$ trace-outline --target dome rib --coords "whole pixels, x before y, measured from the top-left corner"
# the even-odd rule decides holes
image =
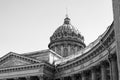
[[[51,40],[52,42],[57,39],[58,41],[60,39],[61,41],[60,37],[64,37],[63,41],[64,40],[67,39],[68,41],[67,37],[69,36],[72,40],[77,39],[74,41],[78,40],[78,42],[84,42],[84,38],[80,33],[78,29],[76,29],[72,24],[71,26],[70,19],[71,18],[66,17],[64,20],[64,21],[63,25],[62,25],[56,29],[52,36],[51,35]],[[66,36],[66,37],[65,38],[65,36]]]

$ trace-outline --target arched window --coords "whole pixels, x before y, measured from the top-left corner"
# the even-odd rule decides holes
[[[64,48],[63,57],[67,57],[68,55],[68,49],[66,48]]]
[[[73,46],[71,49],[71,54],[75,54],[75,50]]]
[[[57,52],[60,56],[61,54],[61,47],[59,45],[57,48]]]

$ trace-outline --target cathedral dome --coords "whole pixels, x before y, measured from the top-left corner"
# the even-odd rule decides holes
[[[72,54],[74,54],[78,51],[84,48],[85,48],[84,39],[84,38],[76,28],[72,25],[71,25],[70,21],[70,17],[69,19],[67,15],[65,19],[64,18],[64,23],[56,29],[52,36],[50,38],[50,42],[48,46],[48,47],[60,55],[64,57],[66,57]]]
[[[70,19],[71,18],[66,17],[64,20],[64,21],[63,25],[62,25],[56,29],[56,30],[53,34],[50,39],[52,43],[53,42],[64,40],[70,40],[79,42],[84,43],[84,38],[76,28],[72,25],[71,26]]]

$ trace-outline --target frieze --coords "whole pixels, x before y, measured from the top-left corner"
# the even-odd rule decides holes
[[[9,68],[6,68],[0,69],[0,74],[4,73],[15,72],[26,70],[37,69],[42,67],[44,65],[40,64],[42,65],[38,64],[36,65],[31,65],[21,66]]]
[[[53,77],[53,73],[48,71],[49,70],[45,70],[44,68],[43,73],[43,74],[49,76],[49,77]]]
[[[23,71],[16,72],[4,73],[0,74],[0,79],[7,78],[5,79],[10,78],[22,77],[35,76],[39,76],[43,74],[43,72],[39,72],[39,69],[33,69],[35,70],[31,69],[33,70]]]
[[[103,54],[101,54],[100,53],[99,58],[103,57]]]

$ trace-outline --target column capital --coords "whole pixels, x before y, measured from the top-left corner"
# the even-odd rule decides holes
[[[108,58],[110,61],[114,61],[118,59],[117,58],[116,54],[110,54],[109,56],[108,54]]]
[[[106,67],[107,65],[107,61],[101,61],[100,64],[101,67]]]
[[[86,71],[82,71],[81,74],[81,78],[82,80],[86,80]]]
[[[86,70],[85,70],[81,72],[81,76],[85,76],[86,74]]]
[[[13,79],[18,80],[19,80],[19,77],[16,77]]]
[[[30,78],[30,76],[26,76],[25,78]]]
[[[30,80],[30,76],[26,76],[26,78],[25,76],[26,80]]]
[[[96,70],[97,66],[93,66],[90,68],[91,72],[96,72]]]
[[[38,76],[39,80],[44,80],[44,75],[40,75]]]

